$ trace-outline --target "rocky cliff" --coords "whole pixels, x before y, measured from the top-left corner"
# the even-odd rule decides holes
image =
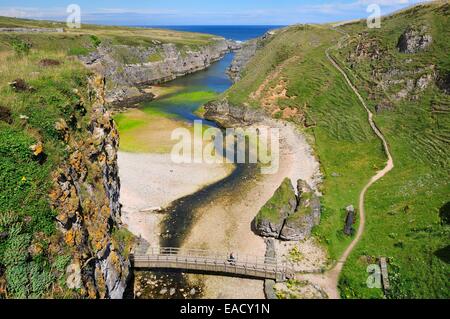
[[[98,76],[90,81],[91,93],[92,114],[89,123],[89,131],[80,136],[72,131],[64,120],[60,120],[56,125],[62,139],[67,144],[68,158],[53,175],[54,186],[50,196],[53,207],[58,212],[57,221],[72,255],[72,263],[67,269],[67,287],[80,291],[82,296],[92,298],[122,298],[130,271],[130,263],[127,257],[126,244],[115,235],[121,231],[119,195],[120,187],[117,162],[118,138],[118,133],[111,115],[105,108],[104,91],[104,79]]]
[[[267,116],[262,110],[253,109],[245,107],[240,107],[232,105],[227,99],[223,99],[219,100],[213,101],[204,105],[205,112],[203,116],[208,120],[214,121],[223,127],[230,127],[246,125],[250,125],[259,122],[263,121]]]
[[[242,72],[252,58],[256,54],[257,50],[263,48],[264,46],[270,39],[274,34],[274,31],[270,31],[258,38],[249,40],[243,43],[237,51],[233,60],[227,71],[228,74],[234,83],[240,80]]]
[[[132,103],[153,96],[145,89],[150,85],[166,82],[174,79],[206,68],[223,57],[227,53],[240,47],[237,43],[220,38],[215,38],[214,42],[208,45],[200,46],[194,46],[164,43],[154,40],[152,45],[147,47],[141,46],[115,45],[108,43],[102,43],[95,51],[84,57],[79,57],[86,66],[105,77],[107,82],[106,91],[106,102],[118,104],[123,103]]]

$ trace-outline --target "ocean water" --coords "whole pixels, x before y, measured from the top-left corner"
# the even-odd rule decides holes
[[[270,30],[279,28],[284,26],[266,25],[240,25],[242,26],[236,25],[218,26],[220,25],[210,26],[195,25],[193,26],[144,26],[147,27],[152,27],[162,29],[167,29],[179,31],[194,32],[211,34],[223,37],[227,39],[231,39],[237,41],[244,41],[255,38],[261,36]]]

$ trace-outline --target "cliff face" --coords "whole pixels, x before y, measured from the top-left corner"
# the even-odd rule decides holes
[[[67,287],[80,290],[82,295],[91,298],[122,298],[129,273],[130,263],[126,256],[125,246],[119,241],[114,239],[114,234],[120,231],[120,209],[119,198],[120,184],[117,165],[118,133],[110,113],[106,109],[104,105],[104,81],[102,77],[97,77],[91,81],[93,105],[87,136],[80,137],[70,131],[66,122],[62,120],[56,126],[67,145],[67,149],[70,154],[67,161],[53,174],[54,186],[50,196],[54,208],[58,213],[57,220],[60,229],[64,235],[64,239],[72,254],[73,261],[67,270]]]
[[[228,74],[234,83],[241,79],[241,74],[244,69],[259,49],[263,48],[267,41],[270,41],[271,37],[275,34],[274,31],[269,31],[261,37],[249,40],[243,43],[237,51],[233,60],[227,71]]]
[[[145,90],[145,86],[169,81],[174,79],[206,68],[223,57],[226,53],[240,47],[235,43],[218,37],[211,45],[193,47],[153,41],[153,46],[147,47],[103,44],[98,47],[96,51],[85,57],[80,57],[84,64],[96,72],[105,76],[107,82],[106,99],[107,103],[130,103],[151,96],[149,92]]]
[[[207,103],[204,107],[205,111],[204,118],[208,120],[214,121],[223,127],[230,127],[246,125],[250,125],[255,123],[260,122],[267,118],[267,116],[263,111],[249,108],[245,107],[241,107],[232,105],[227,99],[221,99],[223,100],[218,100]]]

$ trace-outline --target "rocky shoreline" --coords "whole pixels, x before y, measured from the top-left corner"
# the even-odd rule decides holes
[[[281,132],[280,141],[281,150],[280,159],[281,167],[276,176],[263,177],[264,182],[260,181],[251,188],[255,190],[245,196],[252,198],[252,204],[246,203],[246,210],[249,216],[243,222],[247,234],[246,243],[250,243],[252,236],[260,237],[255,234],[255,217],[261,207],[269,202],[274,193],[283,181],[298,183],[297,193],[292,189],[293,198],[292,208],[295,212],[291,212],[291,216],[281,222],[285,229],[283,236],[273,236],[277,238],[264,237],[264,243],[265,249],[261,252],[263,256],[280,258],[287,261],[296,272],[307,273],[321,272],[326,267],[327,259],[327,254],[314,238],[309,237],[312,229],[320,220],[320,207],[318,187],[322,180],[318,162],[314,156],[312,150],[302,135],[293,124],[283,121],[275,120],[261,110],[231,105],[226,99],[223,99],[206,104],[204,118],[217,122],[221,127],[252,126],[261,127],[266,126],[279,128]],[[290,294],[286,284],[280,284],[267,280],[261,288],[266,298],[271,299]],[[301,283],[294,280],[289,285],[297,289],[296,293],[313,296],[317,298],[326,298],[322,291],[308,283]],[[228,216],[233,209],[227,206]],[[226,285],[233,285],[232,279],[228,281]],[[258,191],[259,187],[264,187],[264,192]],[[256,253],[254,244],[251,253]],[[213,288],[219,285],[212,281]],[[200,227],[192,231],[201,232]],[[243,239],[244,232],[238,236]],[[242,250],[246,247],[238,247]],[[289,202],[284,203],[289,206]]]
[[[106,102],[113,105],[118,106],[134,104],[144,100],[153,99],[153,94],[146,89],[151,85],[164,83],[175,79],[207,68],[212,64],[223,58],[228,53],[240,49],[240,44],[236,42],[222,38],[215,38],[213,43],[208,45],[195,47],[170,43],[164,43],[154,40],[151,47],[141,47],[125,45],[114,45],[107,43],[103,43],[93,52],[86,56],[79,57],[85,66],[106,78]]]

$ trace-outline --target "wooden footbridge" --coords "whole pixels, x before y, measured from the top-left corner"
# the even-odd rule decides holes
[[[286,264],[274,258],[251,256],[234,255],[231,259],[230,255],[203,250],[193,249],[168,248],[162,247],[160,248],[149,248],[145,254],[132,254],[130,257],[133,268],[150,269],[173,269],[197,271],[210,273],[225,274],[236,276],[265,279],[272,279],[281,282],[285,281],[292,276],[292,273]]]

